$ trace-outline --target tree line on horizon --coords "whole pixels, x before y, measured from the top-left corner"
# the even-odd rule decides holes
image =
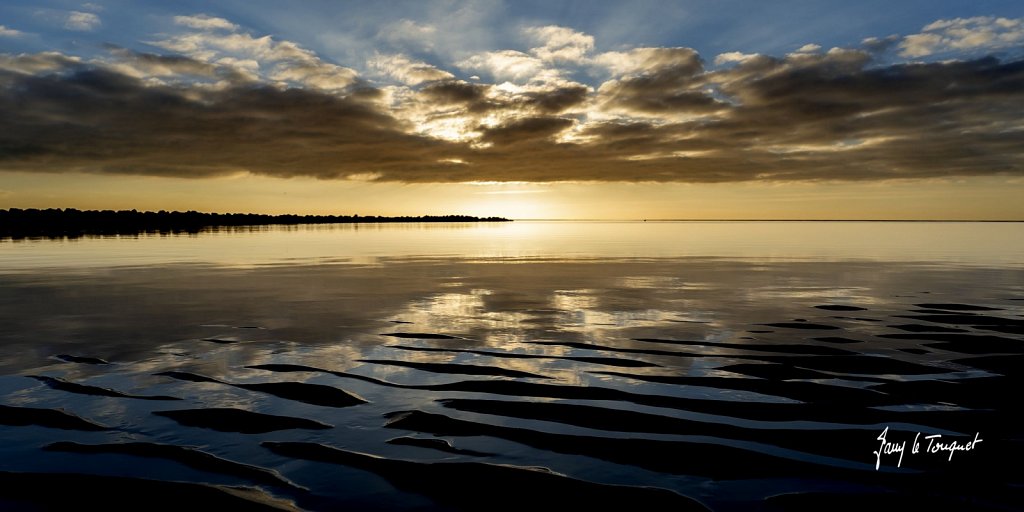
[[[207,213],[190,210],[183,212],[176,211],[98,210],[80,210],[72,208],[30,209],[11,208],[6,210],[0,209],[0,237],[9,238],[42,237],[74,237],[93,234],[99,235],[135,234],[156,232],[161,233],[196,233],[208,228],[249,226],[350,223],[483,222],[504,222],[510,220],[502,217],[479,217],[464,215],[386,216],[334,215],[303,215],[289,214],[275,215],[248,213]]]

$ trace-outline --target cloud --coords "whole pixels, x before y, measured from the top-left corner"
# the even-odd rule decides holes
[[[595,59],[596,63],[606,68],[614,75],[635,74],[640,73],[653,74],[669,68],[677,70],[685,68],[699,71],[702,65],[699,56],[695,50],[688,48],[654,48],[646,47],[644,48],[636,48],[626,52],[608,52],[598,55]]]
[[[13,38],[17,37],[21,37],[25,33],[18,30],[12,29],[7,27],[3,25],[0,25],[0,37],[9,37]]]
[[[523,90],[512,102],[522,107],[530,108],[541,114],[557,114],[581,106],[587,102],[591,89],[581,84],[567,83],[556,86],[535,88]]]
[[[497,80],[509,80],[519,82],[527,81],[538,75],[545,66],[541,59],[516,50],[501,50],[474,55],[456,64],[459,68],[477,71],[483,71],[488,73]]]
[[[437,30],[435,26],[406,19],[402,19],[384,26],[377,33],[377,39],[387,42],[395,46],[421,50],[429,50],[433,48]]]
[[[527,36],[540,43],[539,47],[532,48],[530,52],[538,58],[544,61],[555,62],[580,63],[585,61],[589,52],[594,49],[594,37],[569,28],[552,25],[548,26],[527,28],[523,31]]]
[[[62,54],[57,52],[41,52],[43,53],[14,55],[6,54],[0,54],[0,70],[22,74],[33,74],[72,69],[81,62],[79,58]]]
[[[874,54],[881,54],[888,51],[892,48],[899,44],[901,38],[897,35],[891,35],[883,38],[875,37],[869,37],[862,40],[861,45],[865,50]]]
[[[202,14],[191,16],[174,16],[174,22],[177,24],[200,30],[222,30],[235,31],[239,29],[239,26],[225,19]]]
[[[279,64],[274,72],[269,75],[272,79],[282,82],[293,82],[326,90],[344,90],[355,83],[357,75],[354,70],[315,59],[306,60],[301,59],[290,62],[286,60]]]
[[[242,65],[231,61],[220,64],[213,64],[179,55],[161,55],[150,53],[139,52],[111,45],[107,48],[116,59],[113,63],[109,64],[112,69],[135,78],[163,78],[167,77],[182,78],[207,78],[220,79],[236,82],[251,80],[252,76],[236,67]]]
[[[817,52],[821,50],[821,46],[817,44],[810,43],[802,46],[796,50],[796,53],[812,53]]]
[[[153,175],[196,178],[245,172],[268,176],[408,182],[550,182],[554,181],[695,182],[866,180],[946,178],[954,176],[1024,176],[1024,108],[1024,61],[1009,54],[913,63],[878,54],[907,40],[893,37],[865,41],[860,48],[804,48],[784,56],[723,53],[714,59],[722,67],[708,68],[694,49],[649,47],[596,54],[581,33],[562,27],[542,27],[530,33],[530,50],[498,49],[464,58],[458,66],[480,71],[485,80],[463,81],[452,72],[403,54],[379,54],[368,61],[374,71],[400,83],[378,88],[295,43],[226,28],[200,29],[187,25],[157,43],[171,54],[159,55],[112,47],[110,56],[87,61],[57,52],[0,56],[0,170]],[[949,20],[927,26],[924,31],[941,37],[978,22]],[[582,68],[606,78],[590,86],[566,79]],[[1013,20],[988,24],[1013,30]]]
[[[398,54],[394,55],[378,55],[370,58],[367,63],[370,68],[376,70],[384,75],[395,79],[407,85],[414,86],[426,82],[455,78],[453,74],[421,61],[414,61],[406,56]]]
[[[711,112],[722,108],[723,104],[706,89],[703,64],[697,52],[688,48],[640,48],[626,54],[617,55],[614,61],[610,61],[610,68],[629,73],[624,77],[605,82],[598,90],[598,101],[604,110],[640,114],[652,114],[662,116],[688,115]]]
[[[732,63],[742,63],[759,56],[758,54],[746,54],[739,52],[728,52],[717,55],[714,61],[715,65],[720,65]]]
[[[1013,19],[990,17],[971,17],[936,21],[924,27],[921,33],[909,35],[903,38],[899,45],[901,56],[915,58],[956,51],[965,52],[984,50],[988,51],[1016,46],[1024,42],[1024,18]]]
[[[94,64],[34,75],[18,74],[4,77],[0,113],[7,125],[19,128],[20,133],[4,131],[0,138],[0,169],[46,172],[76,171],[115,174],[135,174],[194,178],[232,174],[240,171],[284,177],[300,175],[341,179],[353,175],[417,167],[421,173],[432,170],[425,158],[442,146],[438,141],[405,133],[401,123],[359,95],[342,96],[306,90],[247,85],[216,89],[190,87],[186,84],[154,86],[136,78]]]
[[[78,11],[72,11],[68,13],[64,22],[64,27],[70,30],[83,31],[90,31],[94,30],[101,25],[101,19],[96,14]]]
[[[525,119],[550,117],[559,114],[581,115],[592,91],[590,87],[571,82],[536,82],[519,86],[508,82],[497,85],[473,83],[460,80],[449,79],[428,83],[417,91],[398,96],[397,107],[392,110],[393,115],[413,126],[416,133],[444,140],[467,143],[472,148],[486,147],[498,142],[511,142],[510,137],[527,134],[523,131],[503,132],[492,130],[512,126]]]
[[[499,126],[482,129],[482,138],[484,142],[506,146],[527,143],[551,138],[573,125],[572,119],[553,117],[528,117],[522,119],[518,119]]]
[[[245,67],[237,72],[251,75],[255,74],[282,85],[306,86],[331,91],[343,90],[357,83],[357,73],[352,69],[323,61],[313,52],[287,40],[276,40],[270,36],[255,37],[250,34],[236,31],[238,26],[220,18],[198,17],[186,17],[185,21],[176,20],[182,25],[192,28],[198,27],[199,31],[174,35],[162,40],[150,42],[155,46],[185,55],[197,61],[227,65],[234,63],[244,63]]]
[[[491,86],[476,84],[472,84],[458,80],[448,80],[443,82],[429,85],[423,88],[419,94],[433,102],[443,105],[457,104],[478,105],[487,101],[487,96]],[[479,108],[474,108],[470,110],[479,110]]]

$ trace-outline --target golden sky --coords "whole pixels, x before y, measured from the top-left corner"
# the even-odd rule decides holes
[[[7,208],[68,207],[85,209],[194,210],[212,212],[241,212],[384,215],[443,215],[455,212],[480,216],[503,216],[520,219],[897,219],[929,220],[940,219],[987,220],[1024,219],[1020,200],[1024,193],[1020,181],[998,178],[910,180],[876,183],[743,183],[739,184],[617,183],[543,183],[413,184],[374,183],[251,176],[189,180],[169,178],[72,174],[42,175],[8,172],[4,186],[6,194],[0,198]]]

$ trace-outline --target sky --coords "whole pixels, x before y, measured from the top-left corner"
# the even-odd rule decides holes
[[[6,1],[0,4],[0,208],[58,208],[371,215],[497,215],[516,218],[655,219],[905,219],[1024,220],[1024,2],[1016,1],[608,1],[174,1]]]

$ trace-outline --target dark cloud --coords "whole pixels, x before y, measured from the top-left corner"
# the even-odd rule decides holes
[[[482,140],[493,144],[506,145],[547,139],[570,127],[574,120],[554,117],[530,117],[528,118],[520,119],[492,128],[484,128]]]
[[[623,110],[649,114],[666,114],[688,112],[711,112],[726,106],[700,87],[705,84],[706,75],[702,61],[694,50],[686,48],[651,49],[639,50],[636,61],[641,71],[620,79],[607,82],[599,89],[603,108],[610,110]]]
[[[665,90],[645,92],[646,87],[637,87],[634,83],[626,82],[606,91],[611,98],[604,104],[605,108],[650,114],[710,113],[727,107],[727,104],[714,98],[711,94],[705,92],[684,90]]]
[[[176,76],[181,75],[222,79],[239,82],[246,81],[247,77],[235,69],[227,66],[220,66],[179,55],[163,55],[136,51],[112,45],[107,45],[108,50],[124,64],[136,69],[141,73],[153,76]]]
[[[496,86],[449,80],[428,83],[413,94],[416,111],[466,117],[481,136],[456,143],[426,136],[376,88],[363,87],[340,94],[227,80],[217,85],[180,79],[161,84],[128,76],[105,64],[85,64],[58,54],[0,57],[0,169],[40,172],[83,172],[198,177],[244,172],[281,177],[302,176],[331,179],[357,175],[402,182],[511,181],[562,181],[569,180],[715,182],[761,180],[862,180],[1024,174],[1024,61],[978,60],[888,65],[877,63],[869,52],[850,49],[783,57],[753,57],[724,70],[707,71],[693,50],[637,53],[633,62],[648,65],[604,84],[596,93],[576,84],[533,87],[516,94],[494,94]],[[198,76],[223,77],[223,71],[183,58],[125,52],[122,61]],[[616,115],[601,122],[578,113],[596,103]],[[559,142],[558,134],[571,134],[573,142]]]
[[[56,52],[44,52],[35,54],[20,54],[16,55],[4,54],[0,54],[0,71],[19,73],[31,74],[70,69],[79,65],[79,60]]]
[[[470,113],[482,113],[495,110],[530,110],[540,114],[557,114],[585,103],[588,99],[589,89],[582,85],[569,85],[522,93],[511,99],[497,99],[488,95],[493,86],[481,84],[474,84],[459,80],[447,80],[432,83],[420,89],[419,94],[425,103],[444,106],[453,105],[461,105]]]
[[[636,124],[593,128],[597,140],[629,147],[664,165],[659,175],[672,180],[712,181],[738,179],[848,180],[1006,174],[1024,174],[1024,137],[1018,121],[1024,113],[1024,62],[1002,62],[993,58],[925,64],[907,64],[872,67],[868,53],[846,50],[784,59],[754,58],[729,71],[704,74],[705,84],[716,84],[730,105],[715,115],[687,123],[650,125]],[[666,105],[661,114],[688,111]],[[634,109],[645,114],[652,110],[645,107]]]
[[[589,89],[581,85],[570,85],[568,86],[555,88],[543,91],[524,93],[520,104],[526,107],[534,109],[543,114],[557,114],[583,104],[588,100]]]
[[[40,76],[8,75],[9,84],[0,97],[0,116],[7,127],[0,135],[0,164],[4,169],[55,172],[70,170],[89,172],[201,177],[244,171],[275,176],[312,176],[320,178],[341,178],[353,173],[394,172],[413,166],[420,172],[443,167],[432,163],[431,156],[449,146],[442,142],[405,133],[405,126],[373,103],[376,93],[364,91],[344,97],[297,89],[280,89],[267,86],[236,86],[218,90],[177,86],[151,86],[125,75],[96,67]]]
[[[634,73],[639,72],[640,75],[659,76],[664,78],[677,77],[687,77],[694,76],[703,70],[703,62],[698,53],[691,48],[679,47],[671,48],[637,48],[628,53],[629,57],[629,65]]]
[[[494,107],[493,103],[487,99],[487,93],[491,86],[478,84],[473,84],[459,80],[445,80],[428,85],[420,90],[420,94],[426,102],[442,105],[462,105],[472,112],[480,112],[488,110]]]
[[[896,35],[891,35],[883,38],[872,37],[863,40],[861,44],[865,50],[873,54],[882,54],[896,48],[902,38]]]

